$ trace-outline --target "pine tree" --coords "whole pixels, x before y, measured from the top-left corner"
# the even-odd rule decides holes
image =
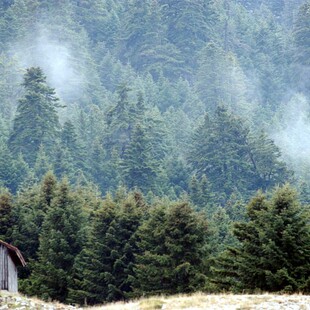
[[[248,149],[247,142],[248,130],[244,125],[239,118],[228,112],[225,107],[221,106],[217,108],[214,118],[210,118],[207,114],[202,125],[200,125],[194,134],[192,146],[189,152],[188,161],[194,171],[200,178],[203,174],[207,175],[212,185],[212,190],[229,196],[235,188],[245,193],[249,185],[248,180],[252,173],[248,160]]]
[[[16,177],[16,171],[14,168],[14,160],[7,146],[4,142],[0,142],[0,185],[7,188],[12,192],[16,192],[18,179],[17,181]]]
[[[116,149],[121,159],[123,157],[126,149],[130,140],[131,133],[133,128],[133,124],[130,116],[131,104],[128,97],[131,89],[126,85],[120,85],[117,92],[118,94],[118,100],[117,104],[110,109],[107,114],[106,117],[107,128],[108,132],[105,139],[105,146],[108,152],[111,156],[112,150]]]
[[[294,54],[294,58],[296,65],[293,72],[292,81],[295,85],[296,88],[300,91],[310,93],[309,65],[310,63],[310,25],[310,1],[305,1],[303,5],[300,7],[296,21],[294,27],[293,33],[293,37],[295,44]]]
[[[49,298],[58,300],[64,302],[68,296],[69,286],[72,280],[72,269],[75,257],[81,252],[81,241],[79,233],[81,229],[82,219],[80,206],[76,205],[68,184],[64,179],[59,185],[54,198],[49,209],[48,209],[42,225],[42,230],[40,234],[40,243],[38,253],[38,260],[34,266],[34,270],[29,280],[31,284],[30,289],[31,293],[34,293],[45,299]]]
[[[158,165],[154,159],[152,159],[151,148],[150,140],[145,130],[138,124],[133,130],[132,137],[125,154],[122,163],[122,172],[124,176],[125,183],[128,187],[130,189],[137,187],[144,192],[148,190],[152,189],[153,183],[156,176],[156,169]]]
[[[309,60],[310,56],[310,47],[309,49],[310,43],[310,2],[305,0],[305,3],[300,7],[296,22],[294,27],[294,31],[293,33],[295,41],[296,47],[297,47],[295,57],[296,61],[305,66],[310,64]]]
[[[108,194],[101,207],[95,214],[89,235],[89,239],[82,251],[77,258],[74,267],[75,272],[74,285],[70,292],[69,299],[75,302],[83,303],[85,297],[88,304],[100,303],[108,301],[124,300],[130,296],[132,289],[133,264],[137,250],[135,233],[142,220],[145,209],[145,205],[140,194],[134,194],[124,195],[119,192],[114,199]]]
[[[193,175],[189,185],[190,191],[190,198],[194,205],[200,209],[203,210],[210,212],[208,213],[212,213],[212,207],[215,199],[214,198],[214,194],[211,189],[211,185],[209,181],[205,175],[202,176],[200,180],[199,181],[195,175]]]
[[[12,228],[14,222],[12,209],[13,207],[12,197],[10,193],[8,192],[2,192],[4,193],[0,193],[0,240],[8,241],[8,236],[10,235],[10,231]]]
[[[82,146],[82,143],[80,143],[78,136],[76,132],[75,127],[71,121],[66,121],[63,126],[63,128],[60,137],[60,144],[62,148],[66,148],[68,151],[73,161],[73,166],[74,164],[75,169],[80,169],[84,171],[86,171],[86,153]]]
[[[167,26],[164,20],[163,11],[163,7],[159,2],[135,0],[129,4],[128,10],[124,16],[122,34],[120,40],[121,51],[120,56],[123,61],[129,61],[134,68],[139,71],[152,73],[153,78],[157,80],[161,73],[169,77],[173,78],[177,76],[183,71],[181,66],[182,62],[179,51],[174,45],[170,43],[166,36]]]
[[[206,222],[205,218],[195,212],[185,203],[178,203],[167,208],[166,206],[157,206],[151,211],[150,216],[141,226],[138,231],[139,240],[138,245],[140,252],[136,255],[135,272],[134,292],[138,295],[144,295],[186,293],[195,291],[201,289],[205,283],[205,278],[203,274],[203,270],[204,248],[206,240]]]
[[[251,291],[258,289],[264,291],[309,292],[310,286],[309,287],[310,271],[309,265],[310,259],[310,244],[309,215],[304,208],[301,207],[296,196],[296,192],[288,184],[275,190],[271,199],[267,200],[266,196],[259,192],[252,200],[247,207],[247,212],[248,222],[235,223],[234,233],[241,245],[235,248],[230,248],[219,262],[215,270],[217,277],[216,281],[220,287],[224,287],[222,279],[226,278],[229,285],[238,289],[247,289]],[[233,264],[228,267],[227,262],[233,260]]]
[[[50,207],[53,199],[55,195],[55,191],[57,186],[57,181],[53,173],[50,170],[44,177],[39,185],[37,184],[20,191],[17,195],[15,204],[16,206],[13,213],[16,220],[12,229],[11,239],[15,241],[16,246],[21,250],[27,261],[37,260],[39,244],[39,236],[41,232],[43,222],[47,211]]]
[[[195,53],[200,50],[204,43],[211,40],[212,26],[216,19],[216,15],[212,6],[212,1],[203,1],[199,0],[191,1],[179,0],[181,1],[171,0],[160,0],[159,3],[163,6],[164,16],[168,21],[167,24],[168,27],[167,32],[168,41],[172,43],[182,52],[182,55],[185,59],[185,64],[191,69],[197,65],[195,57]],[[190,40],[187,38],[193,38]]]
[[[33,168],[35,176],[36,176],[38,180],[41,180],[45,174],[49,171],[53,170],[53,168],[47,155],[45,152],[44,147],[42,144],[39,149],[35,163]]]
[[[20,153],[22,153],[26,162],[32,166],[34,165],[38,152],[42,144],[48,153],[52,152],[54,143],[58,135],[59,122],[56,108],[58,105],[58,99],[55,94],[55,91],[46,84],[46,78],[41,69],[32,67],[27,70],[24,76],[23,85],[25,89],[25,96],[19,100],[19,104],[17,110],[17,115],[15,116],[13,129],[10,136],[9,143],[9,148],[16,157]]]
[[[288,170],[285,162],[281,161],[281,153],[279,148],[275,144],[273,140],[269,138],[265,132],[262,132],[257,136],[250,135],[249,140],[249,145],[250,149],[249,154],[252,165],[254,171],[255,177],[253,184],[253,188],[260,188],[264,190],[268,188],[271,188],[276,185],[284,183],[292,177],[292,172]]]

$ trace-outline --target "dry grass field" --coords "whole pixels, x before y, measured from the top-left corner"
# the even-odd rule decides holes
[[[218,310],[249,310],[253,309],[268,310],[278,310],[282,309],[293,310],[310,310],[310,296],[300,295],[274,295],[270,294],[254,295],[232,295],[228,294],[222,295],[209,295],[201,293],[197,293],[189,296],[185,295],[166,297],[162,296],[138,300],[126,303],[116,303],[97,307],[87,308],[89,310],[154,310],[158,309],[169,310],[199,310],[203,309]]]
[[[116,303],[93,307],[87,307],[83,308],[55,303],[47,303],[35,298],[28,298],[20,294],[11,294],[0,290],[0,310],[12,309],[19,310],[109,310],[197,310],[205,309],[212,310],[300,310],[310,310],[310,296],[302,295],[274,295],[270,294],[252,295],[239,295],[225,294],[209,295],[201,293],[197,293],[192,295],[178,295],[167,297],[163,296],[153,297],[131,301],[127,303]]]

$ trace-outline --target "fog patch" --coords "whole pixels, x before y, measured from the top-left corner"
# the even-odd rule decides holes
[[[282,104],[279,110],[275,126],[271,131],[271,135],[275,142],[280,148],[283,157],[296,172],[300,174],[303,167],[310,165],[310,113],[309,100],[301,93],[296,93],[287,102]]]
[[[82,94],[83,75],[76,69],[76,61],[73,56],[72,49],[69,43],[61,40],[56,36],[43,29],[33,31],[35,32],[31,34],[31,38],[26,38],[21,42],[15,43],[10,50],[10,54],[16,58],[19,66],[25,69],[31,67],[41,67],[44,73],[47,77],[48,84],[56,90],[58,96],[65,102],[75,102]]]

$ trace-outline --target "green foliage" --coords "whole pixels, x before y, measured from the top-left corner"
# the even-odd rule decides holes
[[[135,273],[134,292],[137,295],[188,293],[202,288],[205,282],[205,278],[203,274],[203,266],[204,246],[206,238],[206,221],[202,216],[197,214],[185,203],[177,203],[170,206],[159,205],[151,210],[149,218],[142,224],[138,230],[139,239],[138,244],[140,250],[136,256],[136,261],[134,269]]]
[[[72,303],[100,303],[144,294],[190,292],[203,288],[213,290],[217,287],[204,278],[210,276],[209,268],[212,263],[220,276],[215,279],[218,287],[231,290],[255,289],[307,291],[306,252],[296,237],[300,232],[301,240],[306,240],[306,233],[296,228],[298,222],[303,227],[303,211],[276,214],[275,203],[280,192],[270,200],[259,195],[245,208],[251,196],[259,189],[267,191],[290,180],[301,194],[300,201],[306,211],[309,200],[309,166],[307,157],[309,128],[309,1],[297,0],[209,0],[132,0],[128,1],[74,0],[59,1],[37,0],[2,0],[0,7],[0,187],[6,188],[0,196],[0,236],[19,247],[29,264],[20,274],[22,292]],[[192,203],[194,208],[208,215],[209,225],[206,231],[204,216],[189,208],[186,203],[172,202],[179,199]],[[150,205],[146,206],[142,196],[126,190],[142,191]],[[300,210],[293,197],[289,205]],[[68,177],[68,183],[56,181]],[[107,196],[103,201],[98,191]],[[285,138],[280,138],[285,128]]]
[[[140,194],[134,193],[118,198],[119,193],[114,199],[108,194],[102,205],[95,215],[89,236],[84,248],[77,258],[74,265],[74,284],[70,292],[69,299],[75,302],[83,303],[86,297],[88,303],[100,303],[106,301],[113,301],[127,298],[132,290],[132,282],[134,255],[138,250],[136,244],[136,231],[144,216],[146,206]]]
[[[212,213],[212,207],[214,207],[214,195],[211,189],[211,185],[209,181],[205,175],[202,176],[200,180],[199,181],[195,175],[191,178],[191,180],[189,186],[190,190],[189,192],[191,201],[192,201],[194,205],[201,209],[207,210],[210,213]]]
[[[38,153],[41,145],[43,145],[47,151],[51,152],[56,138],[57,138],[59,125],[58,117],[56,110],[58,99],[55,95],[55,91],[46,84],[46,78],[40,68],[29,68],[25,74],[23,85],[26,91],[25,96],[19,100],[19,104],[17,110],[17,114],[14,120],[14,124],[9,141],[9,148],[16,157],[20,152],[24,157],[26,162],[32,166],[34,165]]]
[[[211,182],[212,190],[219,193],[218,197],[219,201],[224,200],[233,192],[239,192],[246,196],[250,194],[253,189],[261,188],[264,189],[286,181],[290,178],[291,174],[287,169],[285,164],[279,160],[280,156],[279,149],[275,146],[274,142],[263,133],[259,136],[250,137],[250,132],[247,126],[245,126],[241,119],[232,114],[224,106],[219,106],[215,112],[213,118],[206,115],[203,124],[199,126],[193,136],[193,143],[188,155],[188,161],[191,166],[193,171],[200,177],[205,174]]]
[[[292,177],[292,172],[288,170],[286,165],[281,159],[281,153],[279,148],[275,145],[274,141],[269,138],[268,137],[265,132],[261,132],[257,137],[249,137],[250,152],[249,154],[257,180],[255,186],[257,188],[267,189],[279,184],[283,183],[283,181],[288,180]]]
[[[309,65],[310,45],[310,4],[307,0],[300,8],[294,29],[294,36],[296,47],[297,47],[295,57],[298,62],[303,65]]]
[[[180,74],[182,61],[180,58],[180,54],[176,47],[170,43],[167,37],[167,26],[164,22],[163,6],[160,2],[135,0],[131,2],[124,18],[120,40],[121,52],[119,57],[123,60],[129,60],[132,66],[139,71],[151,73],[156,80],[162,73],[172,78]]]
[[[124,155],[124,159],[122,163],[122,172],[124,176],[125,183],[129,189],[136,187],[140,189],[145,192],[152,189],[154,183],[154,179],[156,175],[156,169],[158,165],[154,159],[152,159],[150,140],[147,136],[145,130],[138,124],[133,130],[131,141]]]
[[[247,206],[247,212],[248,222],[235,223],[234,233],[241,245],[236,248],[229,248],[215,269],[215,274],[218,276],[216,281],[220,287],[227,287],[227,282],[232,287],[236,289],[245,289],[253,291],[257,289],[264,291],[272,291],[309,292],[309,257],[310,253],[309,242],[310,235],[309,224],[309,214],[300,205],[296,196],[296,193],[288,184],[275,190],[272,197],[268,200],[262,193],[258,193]],[[226,285],[221,279],[223,278],[227,279]],[[226,263],[230,261],[231,265]]]
[[[31,187],[19,192],[16,198],[16,204],[14,210],[14,216],[16,220],[12,229],[11,238],[22,252],[27,260],[36,259],[39,246],[39,236],[41,232],[42,224],[47,210],[50,206],[51,202],[54,197],[55,189],[57,185],[57,181],[52,172],[48,172],[42,180],[40,185],[34,185]]]
[[[13,207],[12,201],[12,197],[9,192],[4,192],[0,194],[0,239],[5,241],[7,240],[7,236],[9,236],[11,230],[14,222],[12,209]]]
[[[213,190],[228,195],[232,192],[233,188],[244,190],[247,188],[247,180],[251,172],[247,159],[247,138],[248,130],[244,126],[239,119],[227,111],[223,106],[217,108],[216,113],[214,118],[205,117],[204,123],[198,128],[193,138],[193,143],[189,155],[189,162],[195,172],[196,170],[198,176],[206,175],[212,183]]]
[[[63,180],[58,186],[50,206],[47,210],[42,225],[42,229],[40,233],[40,243],[38,251],[38,261],[34,264],[33,271],[29,280],[31,284],[29,290],[32,294],[36,294],[45,299],[50,298],[65,301],[68,294],[68,288],[72,275],[72,269],[75,257],[81,250],[81,244],[82,240],[79,234],[82,222],[81,207],[76,205],[69,187],[67,181]]]

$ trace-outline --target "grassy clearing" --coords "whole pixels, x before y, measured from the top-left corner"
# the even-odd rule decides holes
[[[0,308],[5,305],[9,307],[3,309],[28,310],[40,309],[51,310],[160,310],[200,310],[204,309],[213,310],[310,310],[310,295],[274,295],[270,294],[252,295],[241,295],[225,294],[209,295],[202,293],[198,293],[191,295],[159,296],[134,300],[127,303],[121,302],[99,306],[82,308],[59,304],[60,303],[47,303],[35,298],[27,298],[26,296],[0,291]]]
[[[209,295],[201,293],[197,293],[192,295],[179,295],[167,297],[163,296],[154,297],[132,301],[127,303],[117,303],[94,307],[88,308],[86,309],[90,310],[156,310],[160,309],[167,310],[199,310],[203,309],[218,310],[253,310],[257,309],[264,310],[288,310],[286,309],[310,310],[310,296],[300,295],[274,295],[270,294],[254,295],[237,295],[227,294]]]

